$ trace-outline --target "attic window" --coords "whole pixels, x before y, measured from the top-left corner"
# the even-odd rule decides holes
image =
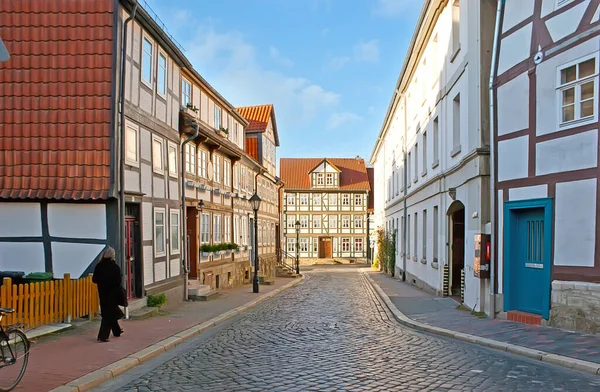
[[[326,185],[330,186],[334,185],[334,174],[332,173],[327,173],[326,176]]]
[[[317,186],[323,186],[324,184],[324,177],[323,173],[317,173],[316,178],[316,182]]]

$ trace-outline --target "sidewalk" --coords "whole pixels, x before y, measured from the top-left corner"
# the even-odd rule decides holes
[[[593,373],[600,374],[600,336],[567,331],[555,328],[525,324],[504,320],[478,317],[465,310],[457,309],[458,303],[452,299],[439,297],[421,290],[382,273],[364,269],[366,273],[387,296],[393,305],[407,318],[408,324],[412,323],[419,329],[419,324],[434,327],[426,330],[436,333],[523,355],[540,360]]]
[[[155,344],[193,327],[220,316],[224,319],[235,316],[238,312],[257,304],[257,300],[265,299],[274,295],[294,282],[298,282],[302,279],[277,278],[272,286],[261,285],[259,294],[253,294],[251,285],[221,291],[222,295],[219,298],[204,302],[187,302],[176,308],[158,316],[143,320],[125,320],[120,323],[125,332],[121,338],[111,337],[110,343],[100,343],[96,342],[99,319],[78,328],[59,334],[41,338],[32,345],[29,358],[29,362],[24,378],[15,390],[31,392],[52,390],[121,360]],[[194,336],[186,331],[185,338],[177,340],[172,345]],[[75,388],[62,388],[66,390],[78,390]],[[115,376],[117,372],[113,372],[108,378]],[[220,320],[213,320],[216,324]]]

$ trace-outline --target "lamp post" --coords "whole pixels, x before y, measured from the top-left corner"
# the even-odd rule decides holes
[[[295,224],[296,232],[296,274],[300,275],[299,264],[299,239],[300,225],[301,227],[300,221],[297,220]]]
[[[254,266],[253,291],[253,293],[259,293],[258,270],[258,262],[259,264],[258,255],[258,211],[260,206],[261,200],[257,193],[254,193],[249,200],[250,203],[254,212]]]

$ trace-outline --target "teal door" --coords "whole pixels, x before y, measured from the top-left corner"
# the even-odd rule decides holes
[[[549,315],[549,304],[551,284],[550,280],[551,258],[551,218],[550,206],[514,204],[507,203],[508,230],[505,247],[507,251],[505,258],[506,267],[505,284],[506,294],[505,310],[517,310],[540,315],[547,319]]]

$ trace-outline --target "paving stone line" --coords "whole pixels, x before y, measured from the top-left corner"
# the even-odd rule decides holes
[[[190,339],[216,325],[220,324],[245,311],[250,309],[284,291],[297,285],[303,281],[305,277],[302,274],[299,278],[252,301],[213,318],[207,321],[180,332],[171,337],[165,339],[109,365],[99,369],[59,387],[52,390],[49,392],[82,392],[90,390],[97,387],[103,383],[161,354]]]
[[[502,351],[507,351],[513,354],[524,356],[533,359],[554,364],[568,368],[575,369],[596,375],[600,375],[600,364],[593,362],[581,360],[569,357],[532,349],[525,347],[468,334],[454,331],[418,322],[411,319],[398,310],[389,297],[373,279],[362,269],[360,274],[365,276],[367,280],[389,309],[397,321],[404,325],[415,329],[440,335],[480,345]]]

